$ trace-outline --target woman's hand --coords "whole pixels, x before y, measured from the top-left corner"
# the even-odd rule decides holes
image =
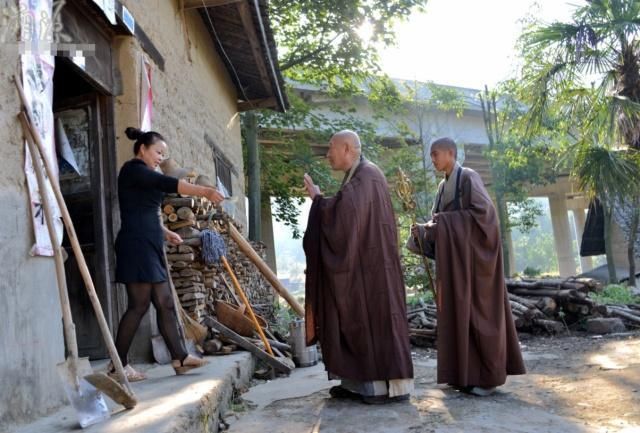
[[[175,246],[179,245],[183,243],[183,239],[176,233],[172,231],[168,230],[165,230],[165,239],[171,244]]]
[[[215,188],[207,187],[207,189],[204,196],[206,198],[215,204],[217,204],[223,201],[224,200],[224,196],[216,189]]]
[[[180,180],[178,184],[178,193],[182,195],[186,195],[204,197],[206,198],[215,204],[217,204],[223,201],[224,197],[216,188],[208,186],[195,185],[188,182],[184,180]]]

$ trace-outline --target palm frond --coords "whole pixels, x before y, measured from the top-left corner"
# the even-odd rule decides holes
[[[636,191],[640,177],[640,166],[633,160],[629,158],[626,152],[612,149],[608,146],[600,145],[596,142],[582,142],[578,148],[576,155],[574,167],[574,174],[577,178],[579,187],[592,196],[598,198],[604,203],[611,203],[616,200],[623,200],[628,196]]]

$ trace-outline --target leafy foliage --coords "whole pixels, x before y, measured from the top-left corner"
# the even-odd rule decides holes
[[[393,43],[393,25],[413,11],[421,9],[426,5],[426,0],[396,0],[388,1],[358,0],[343,1],[333,0],[304,0],[300,1],[272,0],[269,4],[269,13],[279,51],[280,68],[287,82],[316,91],[329,92],[333,97],[363,95],[367,84],[372,87],[371,93],[390,102],[391,87],[387,86],[384,78],[376,78],[378,71],[378,51],[384,46]],[[294,237],[300,237],[296,224],[299,214],[298,205],[306,194],[301,187],[303,174],[308,172],[327,194],[335,191],[338,184],[323,160],[314,155],[312,146],[327,144],[332,133],[344,129],[356,130],[361,137],[367,157],[376,161],[380,150],[375,132],[375,125],[357,118],[353,106],[336,105],[331,108],[335,115],[328,116],[314,110],[314,105],[302,94],[295,91],[291,84],[286,90],[292,107],[284,114],[263,110],[259,114],[260,140],[272,144],[268,146],[263,145],[262,158],[262,188],[265,201],[269,196],[276,197],[275,219],[292,228]],[[360,37],[365,27],[371,28],[370,38]]]
[[[605,203],[605,240],[607,247],[610,280],[616,281],[615,269],[612,258],[610,235],[612,210],[616,203],[639,203],[640,171],[637,156],[640,145],[640,40],[638,36],[640,29],[640,0],[593,0],[575,10],[571,22],[544,24],[533,21],[522,37],[524,66],[522,71],[521,94],[530,107],[525,123],[528,134],[533,134],[552,123],[556,128],[574,139],[566,148],[567,159],[571,161],[572,173],[578,178],[580,186],[588,193]],[[629,233],[638,233],[638,219],[630,219],[636,227],[629,227]],[[635,239],[630,239],[630,258],[633,254]],[[623,146],[629,147],[630,152],[617,152]],[[630,259],[630,269],[634,270],[634,262]]]
[[[602,293],[590,293],[590,297],[599,304],[635,304],[640,303],[640,297],[633,295],[628,287],[616,284],[610,284],[605,287]]]

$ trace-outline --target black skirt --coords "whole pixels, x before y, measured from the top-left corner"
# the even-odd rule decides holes
[[[157,283],[167,281],[167,273],[164,262],[163,249],[164,248],[162,236],[154,236],[123,233],[119,233],[115,243],[116,261],[116,281],[120,283]]]

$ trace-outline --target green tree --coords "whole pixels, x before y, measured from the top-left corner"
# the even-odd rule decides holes
[[[270,19],[280,54],[280,69],[288,82],[312,87],[336,96],[364,95],[365,87],[379,72],[379,49],[394,42],[394,24],[407,17],[410,13],[424,8],[427,0],[397,0],[385,1],[363,0],[305,0],[299,1],[271,0],[269,4]],[[261,182],[264,200],[271,196],[276,197],[275,218],[290,226],[296,236],[295,223],[299,215],[296,204],[305,196],[300,188],[302,175],[308,171],[323,185],[335,185],[327,168],[312,152],[312,145],[327,142],[331,133],[344,128],[354,129],[362,136],[367,155],[373,159],[379,154],[373,124],[356,119],[350,106],[334,106],[334,111],[342,115],[336,121],[336,116],[328,117],[314,111],[311,104],[295,92],[291,83],[286,89],[292,106],[288,113],[259,112],[257,116],[257,131],[244,127],[246,143],[248,132],[275,143],[262,152],[262,167]],[[367,27],[371,30],[370,38],[361,37],[359,31]],[[252,113],[242,120],[251,120]]]
[[[503,252],[503,263],[505,276],[509,276],[514,259],[509,255],[512,229],[517,227],[525,233],[535,226],[537,217],[541,215],[542,210],[534,201],[528,198],[528,192],[531,186],[549,183],[555,178],[554,165],[554,150],[548,146],[544,139],[527,140],[513,124],[523,113],[522,105],[517,102],[511,89],[514,83],[505,83],[503,92],[500,96],[500,106],[498,102],[498,91],[489,91],[488,87],[479,95],[488,142],[484,155],[488,160],[491,173],[491,189],[495,198],[499,221]]]
[[[605,240],[610,281],[617,280],[611,253],[611,241],[610,237],[613,207],[627,202],[630,208],[639,208],[638,186],[640,175],[637,158],[640,147],[640,65],[639,60],[640,0],[592,0],[582,7],[576,8],[569,23],[556,22],[548,25],[533,22],[522,37],[524,66],[522,80],[522,94],[530,109],[526,121],[528,132],[534,134],[542,127],[548,127],[550,122],[575,138],[567,150],[567,159],[582,188],[605,204]],[[630,238],[630,271],[635,272],[633,247],[636,239]],[[637,234],[638,218],[631,218],[630,234]],[[630,150],[624,152],[618,151],[622,146]]]

